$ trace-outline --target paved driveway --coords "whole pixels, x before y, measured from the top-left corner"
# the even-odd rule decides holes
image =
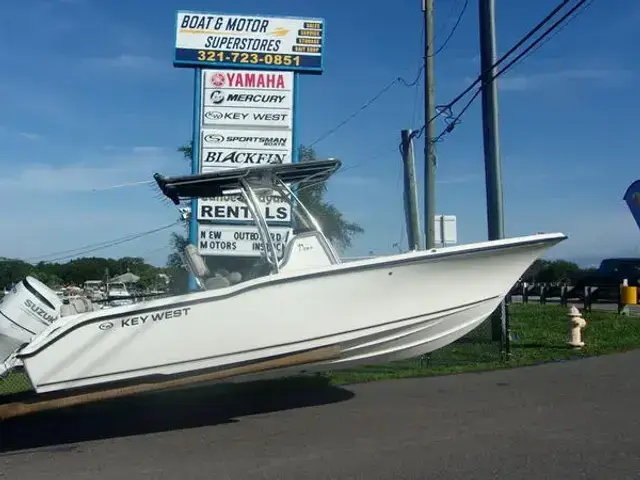
[[[131,399],[8,421],[0,425],[4,453],[0,453],[0,479],[182,479],[394,479],[485,479],[494,478],[623,480],[640,477],[640,351],[625,354],[507,371],[365,384],[344,389],[314,385],[297,391],[216,397],[209,388],[148,398]]]

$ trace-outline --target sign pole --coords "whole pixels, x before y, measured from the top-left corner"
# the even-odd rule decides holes
[[[194,69],[193,119],[192,136],[191,167],[191,175],[200,174],[200,155],[201,109],[202,102],[201,93],[202,69],[198,67]],[[198,207],[199,199],[192,199],[190,207],[189,224],[189,242],[197,248],[198,246]],[[198,287],[195,276],[189,271],[188,286],[189,291],[196,291]]]

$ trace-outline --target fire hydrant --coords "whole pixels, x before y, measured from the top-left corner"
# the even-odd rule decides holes
[[[571,306],[568,313],[569,319],[569,325],[570,331],[568,345],[575,348],[580,348],[584,346],[584,343],[582,337],[582,331],[586,326],[586,321],[582,316],[578,308],[574,306]]]

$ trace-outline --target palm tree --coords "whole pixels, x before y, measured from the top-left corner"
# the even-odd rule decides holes
[[[321,224],[325,234],[338,249],[343,251],[352,246],[352,242],[355,236],[365,233],[363,228],[356,223],[347,221],[339,210],[324,198],[327,191],[327,186],[325,182],[319,183],[311,181],[299,185],[297,194],[300,199]],[[248,259],[232,257],[210,257],[206,260],[212,259],[207,263],[214,263],[219,268],[243,270],[253,263],[256,259]],[[168,258],[167,267],[179,268],[181,261],[178,252],[184,248],[188,242],[187,237],[173,232],[171,241],[174,251]],[[300,162],[313,161],[317,159],[316,153],[312,147],[299,146],[298,157]],[[180,146],[177,150],[183,154],[183,158],[190,162],[192,154],[192,142]]]

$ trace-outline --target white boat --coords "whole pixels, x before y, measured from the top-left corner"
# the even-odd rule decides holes
[[[135,303],[135,298],[129,291],[125,283],[123,282],[108,282],[106,286],[106,297],[108,300],[108,307],[114,307],[128,305]]]
[[[521,274],[544,252],[567,237],[560,233],[542,234],[384,256],[342,263],[314,217],[302,206],[289,186],[305,181],[324,181],[341,166],[339,159],[294,164],[261,166],[173,178],[154,176],[163,193],[177,205],[184,199],[242,193],[253,215],[262,239],[264,275],[253,278],[212,278],[195,246],[186,247],[184,261],[197,278],[199,291],[65,317],[58,317],[59,306],[52,291],[33,278],[24,279],[0,304],[0,366],[4,360],[4,369],[23,368],[37,394],[125,382],[139,382],[227,371],[235,382],[262,377],[286,376],[303,372],[335,370],[414,357],[442,348],[478,327],[499,305]],[[289,197],[294,206],[296,225],[283,253],[279,255],[257,202],[257,192],[270,189]],[[319,351],[326,352],[304,359],[304,353]]]

